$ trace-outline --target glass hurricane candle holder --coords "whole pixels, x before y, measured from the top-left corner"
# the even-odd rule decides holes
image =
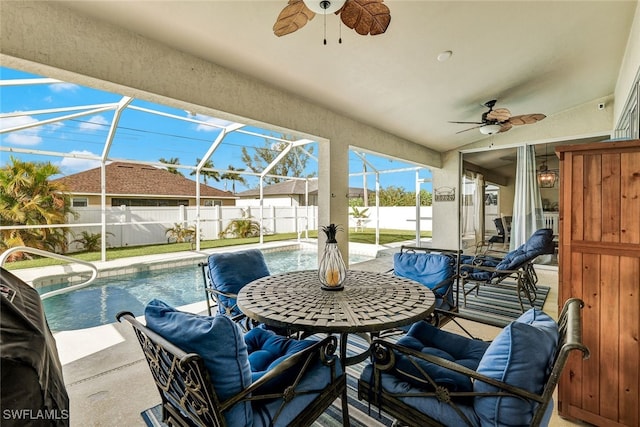
[[[339,290],[343,289],[343,283],[346,278],[347,269],[338,246],[335,236],[336,232],[339,231],[339,227],[332,224],[321,229],[327,234],[327,240],[322,258],[319,264],[318,273],[319,280],[322,284],[322,288],[328,290]]]

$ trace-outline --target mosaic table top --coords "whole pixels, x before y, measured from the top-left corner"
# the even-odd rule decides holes
[[[345,333],[381,331],[410,324],[425,318],[434,311],[435,299],[433,292],[425,286],[411,280],[389,274],[349,270],[345,281],[343,290],[333,291],[321,289],[317,270],[308,270],[272,275],[256,280],[242,288],[237,299],[238,306],[248,317],[268,325],[310,332],[332,332]]]

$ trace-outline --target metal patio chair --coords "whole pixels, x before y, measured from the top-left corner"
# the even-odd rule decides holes
[[[242,287],[254,280],[270,275],[268,267],[261,251],[256,249],[209,254],[206,262],[198,263],[201,267],[208,312],[210,316],[216,314],[228,316],[242,325],[245,330],[251,329],[251,323],[236,305],[237,294]]]
[[[435,312],[427,321],[436,326],[440,325],[441,315],[437,312],[455,312],[457,306],[455,294],[458,277],[457,273],[460,256],[462,251],[422,247],[409,246],[403,245],[398,253],[394,253],[394,263],[393,274],[411,279],[424,285],[433,291],[436,298]]]
[[[151,372],[161,399],[163,422],[170,426],[213,427],[217,426],[238,427],[253,425],[257,427],[309,426],[342,394],[346,386],[346,376],[335,354],[337,339],[331,335],[322,340],[295,340],[277,335],[273,332],[258,328],[243,334],[239,326],[226,316],[201,316],[176,310],[154,299],[145,310],[146,326],[141,323],[129,312],[121,312],[116,317],[119,322],[128,321],[133,328]]]
[[[384,339],[373,340],[372,349],[372,362],[364,368],[358,382],[358,397],[395,418],[404,426],[434,426],[525,425],[534,426],[547,425],[553,409],[552,395],[571,352],[578,350],[587,359],[589,352],[582,342],[581,323],[582,300],[572,299],[566,302],[557,322],[538,309],[530,309],[517,320],[509,324],[492,342],[488,343],[440,330],[426,323],[414,325],[407,335],[395,343]]]

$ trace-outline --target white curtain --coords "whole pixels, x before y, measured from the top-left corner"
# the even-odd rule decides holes
[[[475,176],[474,207],[474,223],[475,241],[476,247],[479,242],[484,242],[484,198],[484,189],[485,185],[484,176],[476,172]]]
[[[466,172],[463,178],[463,198],[462,221],[463,247],[476,246],[478,242],[484,241],[484,178],[482,174],[471,172]]]
[[[526,146],[518,147],[517,152],[517,163],[514,204],[511,229],[510,244],[510,250],[514,250],[521,245],[537,230],[543,227],[543,213],[541,197],[536,174],[536,166],[535,149],[531,144]]]

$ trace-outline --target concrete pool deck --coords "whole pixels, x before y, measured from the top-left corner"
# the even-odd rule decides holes
[[[82,330],[54,333],[63,369],[64,378],[70,400],[71,427],[97,426],[145,426],[141,412],[160,403],[160,398],[132,328],[127,324],[115,323]],[[557,316],[557,269],[548,267],[536,268],[540,283],[552,287],[543,309],[553,316]],[[393,264],[392,254],[398,251],[399,244],[381,247],[376,259],[350,266],[355,269],[383,272],[390,270]],[[134,263],[157,263],[206,257],[211,251],[197,253],[182,253],[157,255],[136,259]],[[500,329],[476,323],[463,321],[463,326],[480,338],[491,339],[497,335]],[[126,268],[133,260],[127,259],[96,263],[99,269]],[[207,310],[205,301],[180,308],[186,311],[201,313]],[[560,418],[555,411],[550,426],[565,426],[580,425]],[[33,275],[59,274],[59,268],[47,271],[29,272]],[[248,246],[218,248],[222,251],[248,249]],[[461,333],[453,324],[447,324],[445,329]],[[16,274],[24,280],[26,270],[19,270]],[[269,246],[278,249],[282,244]],[[264,245],[250,245],[263,249]]]

